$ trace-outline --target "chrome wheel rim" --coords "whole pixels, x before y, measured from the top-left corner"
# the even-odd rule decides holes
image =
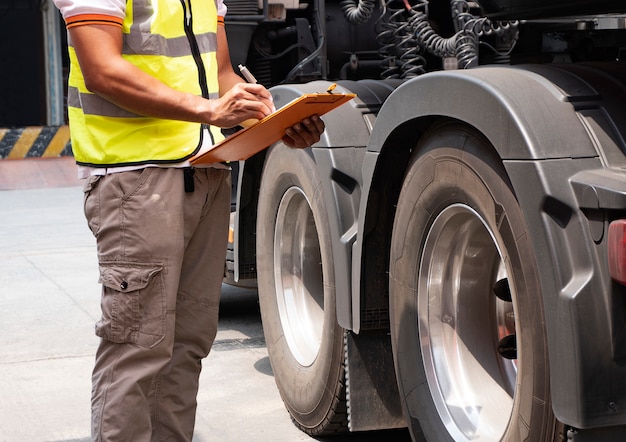
[[[313,364],[320,350],[324,321],[324,297],[322,263],[319,239],[310,203],[303,191],[297,187],[291,187],[284,194],[280,202],[276,219],[274,249],[274,265],[278,310],[284,337],[293,356],[301,366],[309,366]]]
[[[508,289],[511,300],[503,300],[495,294],[494,288],[499,281],[508,281],[510,273],[501,240],[478,213],[467,205],[455,204],[444,209],[434,221],[426,237],[418,275],[418,324],[421,352],[430,393],[442,422],[455,441],[499,441],[503,436],[513,411],[517,371],[517,348],[520,342],[515,323],[515,294],[513,288]],[[517,344],[512,352],[503,357],[502,342],[511,335]]]

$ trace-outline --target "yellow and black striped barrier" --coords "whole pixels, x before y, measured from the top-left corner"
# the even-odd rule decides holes
[[[51,157],[72,156],[69,128],[66,124],[61,126],[33,126],[25,127],[0,129],[0,159],[18,159],[42,157]]]

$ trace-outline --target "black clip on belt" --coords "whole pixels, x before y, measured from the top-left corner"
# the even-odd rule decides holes
[[[195,168],[185,168],[183,169],[184,177],[184,188],[186,193],[189,193],[194,192],[195,188],[194,181]]]

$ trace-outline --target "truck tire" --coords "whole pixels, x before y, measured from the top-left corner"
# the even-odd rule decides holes
[[[489,143],[479,134],[457,123],[450,122],[441,125],[423,137],[412,157],[400,195],[393,229],[390,264],[390,306],[392,343],[400,394],[413,439],[432,441],[532,441],[543,442],[555,440],[561,430],[552,413],[549,385],[549,372],[542,295],[530,232],[502,164]]]
[[[310,150],[292,149],[277,143],[268,153],[261,180],[257,222],[257,258],[259,299],[264,332],[271,364],[281,397],[296,426],[309,435],[333,434],[347,431],[347,418],[345,396],[344,331],[337,323],[335,311],[335,291],[332,250],[327,214],[321,193],[320,178]]]

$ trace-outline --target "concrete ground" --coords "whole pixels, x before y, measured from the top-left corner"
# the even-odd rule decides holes
[[[0,178],[0,216],[0,441],[89,441],[90,376],[93,360],[98,341],[92,329],[99,316],[99,287],[94,239],[87,228],[82,212],[82,190],[72,173],[72,165],[65,161],[27,166],[17,161],[10,167],[26,170],[41,182],[55,183],[53,186],[11,182],[6,176],[7,161],[1,161]],[[199,395],[195,441],[228,442],[248,441],[263,442],[294,442],[315,440],[295,428],[284,408],[275,385],[263,337],[256,292],[224,285],[219,329],[214,348],[204,364]],[[357,434],[322,440],[345,441],[410,441],[407,431]],[[56,177],[49,178],[36,176],[52,168]],[[23,172],[12,179],[27,179]]]

